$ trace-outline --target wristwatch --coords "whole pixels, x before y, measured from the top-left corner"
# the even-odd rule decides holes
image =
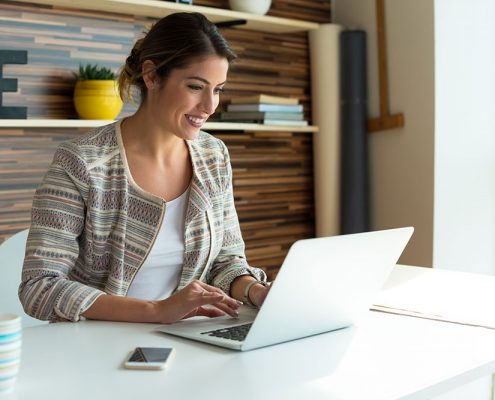
[[[267,282],[257,280],[253,280],[255,281],[252,281],[246,285],[244,292],[243,302],[253,307],[258,307],[250,300],[249,296],[249,292],[253,285],[254,285],[258,283],[264,286],[267,286]]]

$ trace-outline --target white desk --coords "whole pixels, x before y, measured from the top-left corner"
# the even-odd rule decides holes
[[[358,326],[266,348],[240,353],[155,332],[157,325],[86,321],[78,323],[61,323],[25,329],[21,371],[13,394],[5,396],[1,399],[72,399],[120,399],[196,399],[305,399],[309,400],[326,399],[426,399],[491,373],[495,371],[495,330],[375,312],[370,312]],[[128,352],[136,346],[175,346],[176,358],[167,371],[135,371],[123,369],[121,364]]]

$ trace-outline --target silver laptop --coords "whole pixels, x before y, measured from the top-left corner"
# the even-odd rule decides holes
[[[228,317],[213,318],[197,317],[181,321],[174,324],[161,326],[158,331],[240,351],[250,350],[351,326],[364,313],[368,311],[376,294],[382,287],[403,251],[413,232],[412,227],[387,230],[320,238],[299,240],[292,245],[262,307],[258,310],[242,306],[239,319]]]

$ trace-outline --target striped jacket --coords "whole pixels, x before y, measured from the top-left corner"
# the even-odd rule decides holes
[[[120,131],[120,121],[91,131],[77,139],[63,143],[56,151],[51,165],[33,200],[31,225],[28,238],[19,293],[20,300],[27,314],[42,320],[64,320],[77,321],[99,296],[105,293],[113,295],[125,296],[132,281],[153,245],[166,211],[166,201],[145,191],[133,181],[128,167]],[[180,290],[194,279],[201,279],[229,293],[232,281],[238,276],[250,274],[261,280],[266,280],[264,271],[248,266],[244,253],[244,245],[234,205],[232,189],[232,172],[227,148],[222,141],[201,131],[198,138],[187,142],[193,166],[193,172],[185,220],[185,246],[183,270],[176,290]]]

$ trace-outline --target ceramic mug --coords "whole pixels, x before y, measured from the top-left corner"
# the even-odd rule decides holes
[[[22,343],[21,339],[22,333],[21,318],[15,314],[9,313],[0,313],[0,395],[12,392],[14,388],[15,381],[18,373],[20,364],[21,348]]]

